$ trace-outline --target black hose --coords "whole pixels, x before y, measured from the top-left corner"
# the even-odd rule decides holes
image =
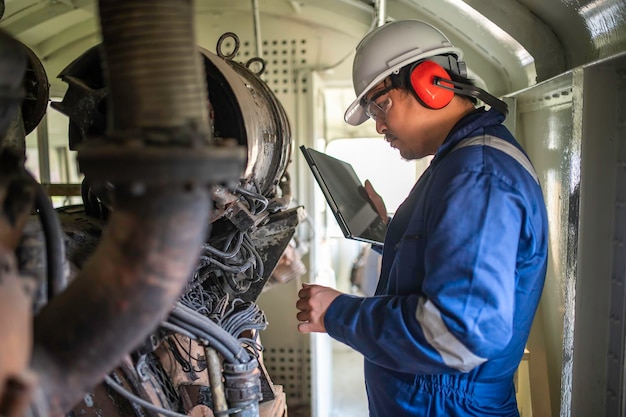
[[[224,252],[208,244],[203,245],[204,250],[208,252],[212,255],[221,257],[227,259],[233,258],[238,253],[240,248],[243,241],[244,233],[239,233],[238,239],[234,248],[226,253],[226,251],[233,239],[228,239],[227,244],[225,246]]]
[[[42,185],[36,181],[36,186],[35,207],[39,217],[44,235],[46,250],[47,282],[47,296],[49,300],[64,290],[67,285],[67,277],[65,273],[64,263],[66,259],[62,227],[60,222],[52,205],[51,201]]]
[[[165,323],[169,323],[174,328],[176,327],[184,329],[184,333],[179,333],[183,335],[191,335],[192,339],[197,341],[202,345],[207,345],[212,347],[222,355],[227,363],[238,363],[232,351],[225,347],[223,343],[213,335],[204,331],[180,318],[181,317],[169,316]]]
[[[246,350],[240,344],[239,340],[215,323],[179,302],[178,302],[171,313],[171,317],[176,317],[185,322],[190,324],[221,342],[226,348],[232,356],[230,363],[246,363],[250,361],[250,356]]]

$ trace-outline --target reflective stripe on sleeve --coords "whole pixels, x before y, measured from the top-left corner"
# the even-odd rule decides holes
[[[437,351],[441,356],[446,365],[462,372],[468,372],[477,366],[485,362],[487,359],[476,356],[455,337],[447,328],[438,309],[430,300],[420,297],[416,313],[416,318],[421,326],[426,339]]]

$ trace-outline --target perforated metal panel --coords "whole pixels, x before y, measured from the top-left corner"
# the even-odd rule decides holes
[[[274,384],[282,385],[285,392],[288,393],[288,404],[309,404],[311,400],[310,366],[310,362],[311,353],[309,349],[301,349],[286,347],[282,348],[269,348],[264,351],[264,362],[267,370]]]
[[[260,78],[264,80],[281,101],[291,94],[296,94],[299,87],[301,93],[307,93],[306,79],[297,79],[299,70],[308,67],[313,60],[309,57],[308,40],[303,38],[283,38],[279,39],[267,39],[262,42],[263,47],[262,58],[265,62],[265,68]],[[241,40],[240,48],[234,59],[245,64],[250,60],[257,57],[255,44],[249,40]],[[233,39],[226,39],[223,45],[224,51],[232,51],[234,47]],[[254,71],[259,71],[255,64],[251,63],[249,68]]]

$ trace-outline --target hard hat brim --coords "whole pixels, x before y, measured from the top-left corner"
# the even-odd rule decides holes
[[[405,66],[415,62],[439,55],[454,54],[458,59],[462,59],[463,53],[461,49],[451,46],[446,46],[411,56],[406,59],[399,62],[390,63],[389,68],[378,76],[366,86],[363,90],[349,106],[345,112],[344,117],[345,122],[351,125],[356,126],[362,124],[369,118],[360,103],[362,98],[373,88],[394,72],[396,73]]]

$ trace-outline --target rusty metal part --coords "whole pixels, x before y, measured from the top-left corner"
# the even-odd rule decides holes
[[[0,30],[0,151],[7,149],[12,151],[22,163],[25,158],[25,150],[24,137],[19,138],[17,134],[6,135],[9,131],[13,132],[18,124],[20,104],[24,96],[23,82],[24,74],[26,67],[26,59],[25,52],[21,44],[3,31]]]
[[[213,413],[212,407],[211,394],[210,389],[208,385],[201,385],[195,383],[191,384],[186,384],[179,386],[180,393],[183,404],[183,410],[188,416],[193,410],[199,406],[206,407]]]
[[[276,192],[276,187],[283,176],[291,156],[291,130],[284,109],[268,86],[253,72],[244,65],[231,61],[226,61],[218,56],[199,48],[199,57],[205,65],[206,88],[211,93],[206,108],[210,110],[215,144],[237,144],[245,149],[247,164],[242,176],[245,181],[258,184],[261,194],[272,197]],[[97,45],[83,54],[61,72],[59,77],[68,83],[68,90],[62,102],[50,105],[70,118],[69,135],[71,149],[77,149],[78,145],[104,135],[108,117],[106,111],[110,99],[106,82],[102,76],[103,66],[101,60],[102,45]],[[131,88],[123,88],[125,95],[135,94],[128,98],[128,105],[149,105],[142,101],[150,99],[139,95],[147,88],[142,84]],[[179,80],[185,80],[185,67],[176,64],[171,70]],[[189,140],[189,133],[183,131],[176,135],[184,142]],[[162,133],[154,135],[153,142],[161,140]],[[177,111],[167,115],[166,119],[181,114]],[[179,89],[184,92],[189,89],[182,84]],[[169,62],[178,62],[174,57],[168,57]],[[150,57],[152,53],[141,51]],[[120,166],[123,162],[112,161]],[[137,130],[143,129],[139,124]]]
[[[201,190],[186,192],[161,188],[157,190],[148,189],[142,197],[120,196],[120,202],[111,216],[100,244],[71,284],[40,311],[35,320],[35,349],[32,366],[40,376],[52,415],[64,413],[117,362],[131,349],[137,345],[163,319],[183,288],[195,263],[206,229],[206,211],[209,204],[207,193]]]
[[[11,151],[2,150],[0,156],[0,245],[6,248],[15,249],[20,241],[23,230],[34,204],[35,194],[35,184],[33,180],[23,167],[19,165],[20,162]]]
[[[83,399],[71,410],[74,416],[89,417],[116,416],[124,415],[125,416],[132,416],[137,414],[134,406],[126,401],[104,384],[98,384],[95,388],[84,394]],[[145,411],[142,411],[146,416],[155,417],[155,415]]]
[[[69,138],[69,149],[75,150],[85,137],[94,136],[100,136],[105,132],[106,114],[106,99],[107,91],[103,85],[102,74],[102,69],[97,67],[96,71],[83,68],[82,61],[77,60],[62,72],[59,77],[69,85],[61,102],[51,102],[50,106],[68,117],[70,121],[68,134]],[[87,63],[100,58],[101,48],[97,45],[83,54]],[[69,75],[77,72],[83,77]]]
[[[32,348],[32,309],[34,289],[30,287],[31,280],[20,276],[15,255],[15,251],[21,240],[22,234],[35,201],[35,183],[24,168],[25,154],[24,135],[14,134],[21,122],[20,102],[23,96],[22,83],[25,67],[25,56],[20,44],[0,31],[0,333],[4,336],[0,348],[0,415],[10,417],[22,417],[30,404],[35,385],[35,377],[27,370]]]
[[[177,147],[167,148],[157,148],[139,145],[134,147],[120,146],[113,144],[103,144],[90,141],[79,146],[78,161],[85,176],[95,183],[109,181],[115,183],[123,182],[130,183],[171,184],[170,183],[207,185],[217,183],[226,183],[236,181],[241,173],[242,164],[245,158],[245,150],[240,147],[210,147],[188,148]]]
[[[243,202],[238,200],[226,206],[224,216],[231,221],[234,226],[239,230],[243,232],[247,232],[254,229],[270,214],[266,211],[254,215]]]
[[[155,351],[163,368],[166,372],[173,386],[177,388],[183,403],[183,412],[190,413],[209,410],[206,405],[213,407],[212,401],[207,401],[206,391],[210,390],[208,375],[204,371],[203,348],[194,340],[190,340],[185,336],[178,334],[167,337],[165,342],[161,343]],[[68,238],[68,258],[79,268],[89,254],[86,248],[94,247],[100,235],[99,231],[104,223],[85,214],[82,206],[60,208],[59,214]],[[155,404],[166,404],[161,397],[155,397],[153,393],[158,389],[153,382],[152,371],[138,371],[137,374],[145,376],[140,376],[144,394],[133,388],[141,397],[150,401]],[[275,396],[270,377],[260,364],[260,380],[263,402],[272,400]],[[184,364],[175,359],[175,355],[167,347],[170,341],[175,344],[174,337],[180,341],[179,348],[182,355],[189,360],[191,364]],[[94,403],[101,404],[100,409],[104,408],[103,404],[106,400],[98,397],[105,394],[98,388],[86,397]],[[91,409],[81,402],[79,409],[73,411],[83,414],[81,410],[87,410],[89,415]],[[107,408],[107,415],[116,411]],[[191,353],[188,358],[187,351]],[[133,357],[138,356],[134,352]]]
[[[112,211],[101,241],[70,285],[39,312],[35,320],[35,344],[32,367],[40,376],[41,387],[51,415],[62,415],[71,407],[164,319],[186,284],[196,262],[202,242],[208,232],[208,213],[212,206],[207,187],[196,187],[190,182],[153,186],[144,174],[145,183],[137,185],[123,177],[115,185]],[[162,166],[174,166],[162,155],[198,151],[211,142],[206,106],[207,98],[193,36],[191,0],[164,0],[157,3],[147,0],[101,0],[99,4],[105,58],[111,96],[108,104],[113,114],[106,140],[119,145],[113,156],[131,164],[138,160],[124,157],[123,149],[140,158],[129,145],[155,146],[159,149],[151,154]],[[101,179],[115,178],[120,166],[111,166]],[[181,76],[170,69],[181,71],[186,83],[183,89],[176,82]],[[177,51],[173,61],[163,52],[164,48]]]
[[[31,322],[32,324],[31,299],[19,277],[15,257],[13,251],[0,243],[0,330],[3,335],[3,341],[0,345],[0,414],[16,416],[24,411],[24,401],[29,402],[32,390],[32,380],[27,371],[32,345]]]
[[[274,195],[278,184],[285,171],[291,156],[291,128],[284,109],[274,94],[264,81],[244,65],[229,59],[225,59],[204,49],[200,49],[204,60],[211,103],[214,115],[215,137],[237,138],[240,145],[247,145],[248,162],[243,176],[246,182],[257,184],[261,194],[270,197]]]
[[[102,1],[100,9],[104,42],[102,46],[108,69],[108,107],[112,116],[112,129],[106,134],[106,141],[90,141],[79,146],[78,160],[82,170],[92,182],[136,182],[156,184],[207,182],[215,183],[238,179],[243,161],[243,149],[235,147],[219,148],[212,146],[211,128],[208,114],[206,84],[201,72],[200,58],[195,51],[193,25],[180,25],[191,18],[190,1],[164,0],[144,10],[142,1],[134,0],[128,2]],[[142,18],[129,19],[118,17],[136,13]],[[178,79],[186,80],[182,86],[171,82]],[[132,30],[133,37],[126,36]],[[136,59],[127,59],[130,54]],[[179,28],[172,32],[171,27]]]
[[[214,417],[214,414],[211,409],[204,405],[200,404],[193,407],[188,413],[191,417]]]
[[[28,371],[24,371],[20,375],[7,379],[4,391],[4,395],[0,398],[0,415],[8,417],[22,417],[26,414],[36,386],[37,380],[35,375]]]
[[[174,388],[179,391],[181,386],[191,384],[209,386],[209,381],[208,376],[204,371],[206,367],[206,361],[204,358],[204,349],[195,341],[186,336],[178,334],[174,334],[167,337],[155,353],[159,358]]]
[[[24,165],[26,158],[26,142],[25,140],[26,134],[24,130],[24,123],[23,123],[21,110],[18,105],[14,116],[2,141],[1,149],[6,150],[10,150],[18,161],[20,165]]]
[[[258,367],[258,361],[253,359],[247,363],[241,364],[224,363],[225,392],[229,405],[232,409],[239,409],[240,411],[231,414],[239,417],[254,417],[259,415],[258,404],[261,399],[260,376],[260,371]]]
[[[20,242],[15,252],[19,270],[21,275],[34,281],[34,289],[32,297],[33,313],[38,312],[48,301],[46,251],[45,238],[41,227],[41,223],[36,216],[30,216],[24,228]]]
[[[150,3],[150,7],[143,8],[142,1],[132,0],[126,1],[99,1],[102,23],[103,47],[108,69],[109,104],[113,114],[112,124],[123,139],[133,136],[137,130],[146,130],[144,137],[155,129],[176,129],[186,126],[204,133],[204,137],[200,136],[178,137],[176,143],[191,144],[197,139],[203,140],[195,145],[209,144],[211,140],[205,80],[201,71],[201,61],[195,49],[193,25],[189,24],[191,17],[191,1],[165,0]],[[149,138],[156,143],[172,143],[171,138],[161,138],[158,132]],[[177,83],[172,80],[184,80],[184,84]],[[128,16],[141,16],[134,19]],[[135,58],[129,59],[129,54]]]
[[[264,264],[265,269],[261,280],[252,284],[246,292],[237,296],[245,301],[255,301],[261,293],[266,283],[292,237],[294,236],[296,227],[306,218],[306,213],[302,207],[296,207],[269,216],[267,224],[257,228],[251,235],[251,239],[254,243],[259,254]]]
[[[158,417],[157,413],[150,410],[138,410],[138,406],[132,403],[105,384],[99,384],[93,389],[84,395],[82,400],[71,409],[73,415],[85,417],[94,417],[122,415],[131,415],[135,414],[139,416],[152,417]],[[134,370],[131,359],[127,356],[122,362],[111,374],[116,383],[142,398],[149,398],[157,405],[159,398],[150,398],[145,389],[146,388]]]
[[[22,46],[26,53],[28,61],[23,83],[24,83],[25,96],[21,108],[25,133],[26,135],[33,131],[39,124],[46,113],[49,100],[49,94],[50,86],[44,66],[36,55],[29,47],[22,43]]]

